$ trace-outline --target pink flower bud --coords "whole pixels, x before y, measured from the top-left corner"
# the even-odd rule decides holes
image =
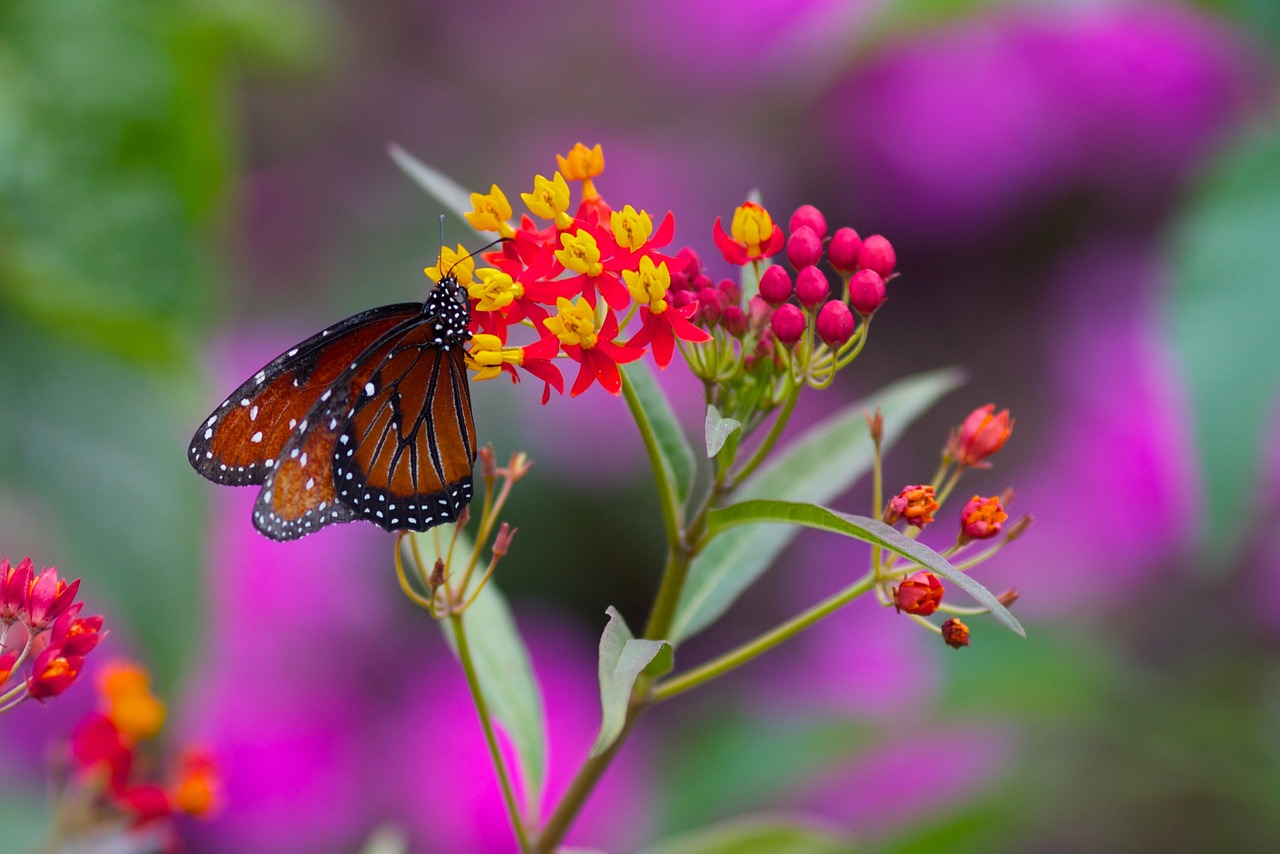
[[[702,272],[700,260],[696,252],[690,248],[686,247],[680,250],[676,256],[677,260],[685,262],[682,271],[688,282],[693,282]]]
[[[789,262],[798,270],[815,265],[822,259],[822,241],[810,226],[801,226],[793,232],[787,243],[786,252]]]
[[[972,411],[960,427],[952,432],[947,445],[947,452],[962,466],[975,466],[1000,449],[1011,435],[1013,424],[1007,409],[996,414],[994,404],[989,404]]]
[[[689,283],[689,289],[696,293],[706,288],[714,288],[715,284],[711,278],[702,273],[695,276],[690,276]]]
[[[689,278],[683,271],[672,271],[670,274],[670,282],[669,291],[673,294],[687,290],[689,283]]]
[[[816,319],[816,331],[823,342],[833,349],[839,348],[850,340],[854,329],[854,318],[848,307],[844,302],[837,300],[830,300],[821,307]]]
[[[827,248],[828,257],[833,267],[841,273],[850,273],[858,268],[858,255],[863,246],[862,240],[854,229],[846,227],[836,230]]]
[[[852,277],[849,284],[850,298],[850,303],[861,315],[869,315],[875,312],[884,302],[886,298],[886,286],[883,278],[873,270],[865,269],[858,272]]]
[[[711,287],[707,287],[700,290],[697,295],[700,306],[700,315],[702,323],[709,327],[716,325],[720,320],[727,301],[718,289]]]
[[[739,305],[729,305],[723,310],[722,325],[731,336],[741,338],[747,332],[747,316]]]
[[[771,322],[771,328],[778,341],[787,346],[793,346],[801,337],[804,331],[806,323],[803,311],[793,304],[785,303],[775,310]]]
[[[827,229],[827,224],[823,215],[817,208],[811,205],[802,205],[793,214],[789,222],[789,229],[793,234],[802,227],[809,227],[820,240],[826,237]]]
[[[810,308],[817,306],[827,299],[830,289],[829,283],[824,273],[819,268],[811,266],[801,269],[797,275],[796,286],[796,293],[798,298],[803,305]]]
[[[858,266],[875,271],[882,277],[887,278],[893,271],[896,265],[896,253],[888,240],[880,235],[873,235],[866,238],[857,256]]]
[[[724,307],[731,305],[740,305],[742,293],[740,285],[732,279],[721,279],[717,289],[723,294],[724,300]]]
[[[759,291],[760,296],[767,302],[773,305],[777,305],[787,301],[791,296],[794,289],[790,276],[782,266],[774,264],[768,267],[761,276]]]
[[[697,297],[694,293],[688,290],[683,290],[672,293],[670,299],[672,305],[676,308],[683,308],[696,301]]]

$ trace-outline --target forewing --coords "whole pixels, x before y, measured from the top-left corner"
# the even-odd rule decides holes
[[[289,349],[248,379],[214,410],[197,431],[189,446],[189,461],[196,471],[213,482],[228,485],[263,484],[294,430],[333,383],[375,342],[399,325],[422,313],[422,303],[402,303],[375,308],[344,319]]]
[[[462,342],[437,339],[431,327],[422,327],[403,337],[359,389],[335,453],[333,471],[339,501],[357,515],[386,529],[422,531],[455,519],[472,498],[472,468],[476,455],[476,443]]]
[[[279,541],[297,539],[331,524],[353,520],[357,515],[335,497],[333,459],[358,393],[401,339],[428,321],[418,305],[414,316],[394,327],[353,359],[346,369],[329,385],[292,430],[276,458],[266,464],[267,474],[253,512],[254,526],[267,537]]]

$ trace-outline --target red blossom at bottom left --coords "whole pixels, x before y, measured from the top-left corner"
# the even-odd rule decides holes
[[[83,603],[75,600],[81,583],[79,578],[69,582],[60,577],[56,568],[49,567],[36,574],[31,558],[25,558],[15,566],[4,557],[0,562],[0,712],[6,711],[29,699],[45,702],[67,690],[78,678],[83,668],[85,656],[94,650],[104,634],[102,616],[80,617]]]
[[[106,837],[119,837],[122,844],[134,839],[161,840],[165,851],[181,850],[172,819],[179,815],[206,817],[218,809],[221,799],[221,783],[214,757],[200,748],[188,748],[173,762],[158,762],[149,742],[160,733],[166,713],[164,704],[150,692],[150,677],[144,668],[130,662],[116,661],[105,666],[98,675],[99,707],[82,718],[71,734],[68,754],[73,771],[59,797],[83,811],[88,804],[87,814],[80,814],[75,827],[61,829],[71,836],[99,841]]]

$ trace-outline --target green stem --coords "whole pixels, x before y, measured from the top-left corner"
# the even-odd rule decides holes
[[[771,630],[696,668],[661,682],[652,690],[653,701],[661,701],[703,684],[728,672],[777,646],[845,605],[855,598],[871,589],[875,582],[874,575],[869,573],[855,583]]]
[[[669,479],[667,470],[652,426],[633,385],[624,370],[621,374],[623,395],[641,434],[652,468],[663,518],[664,527],[669,548],[673,553],[681,548],[680,509],[676,504],[675,492]]]
[[[571,826],[581,808],[627,737],[644,706],[633,704],[629,709],[625,727],[612,745],[602,753],[587,760],[580,768],[563,796],[536,839],[532,850],[538,854],[552,854]]]
[[[780,437],[788,422],[794,410],[802,386],[793,383],[788,391],[788,395],[784,404],[768,434],[752,456],[733,477],[732,488],[742,483],[763,461],[770,452]]]
[[[510,823],[516,836],[521,852],[531,852],[531,848],[508,771],[502,757],[490,716],[469,649],[462,616],[454,613],[450,617],[459,658],[465,672],[467,683],[483,728],[485,737],[500,783]]]

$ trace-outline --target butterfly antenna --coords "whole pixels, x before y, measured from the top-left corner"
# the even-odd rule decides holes
[[[501,237],[494,240],[482,247],[457,258],[454,263],[450,268],[448,275],[452,275],[453,268],[463,261],[478,255],[499,244],[507,242],[512,238]]]

